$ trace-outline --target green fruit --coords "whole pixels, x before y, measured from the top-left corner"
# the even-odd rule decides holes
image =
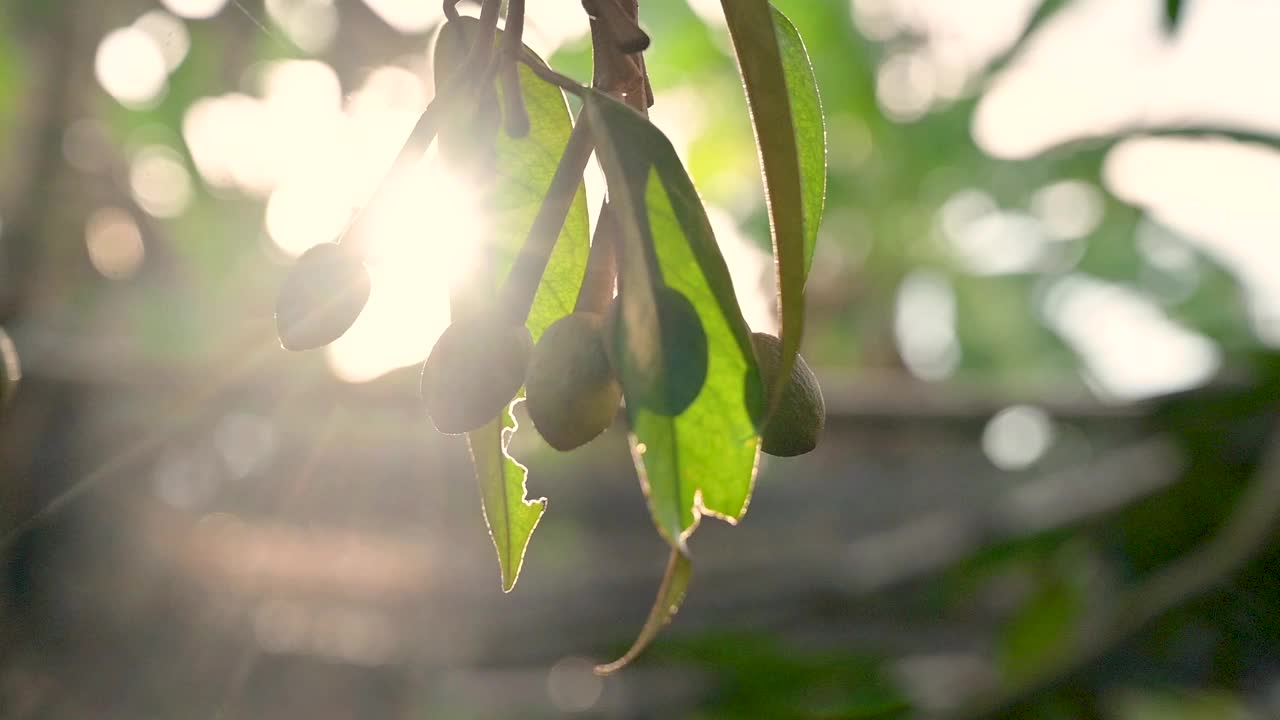
[[[281,287],[276,304],[276,320],[279,339],[285,349],[295,351],[314,349],[327,345],[340,337],[350,328],[368,301],[371,285],[368,273],[359,257],[336,243],[323,243],[309,249],[301,255]]]
[[[438,340],[424,364],[421,379],[421,393],[427,412],[436,428],[444,434],[460,434],[478,429],[496,418],[517,394],[523,383],[533,346],[529,329],[495,312],[489,312],[459,319],[447,328]]]
[[[823,396],[816,377],[803,358],[797,354],[790,375],[789,381],[774,412],[768,419],[762,431],[762,447],[764,452],[774,456],[789,457],[805,454],[816,448],[824,427],[826,414]],[[765,388],[772,388],[776,380],[782,350],[780,338],[764,333],[752,333],[752,342]]]
[[[610,308],[608,320],[609,356],[617,375],[622,381],[629,403],[634,402],[662,416],[678,416],[693,403],[705,383],[708,367],[708,339],[694,305],[682,294],[671,287],[663,287],[654,294],[658,329],[657,346],[643,347],[640,340],[631,343],[623,323],[623,305],[621,296],[615,299]]]
[[[11,401],[21,379],[21,368],[18,355],[15,346],[6,331],[0,327],[0,409]]]
[[[569,451],[594,439],[612,424],[621,400],[621,390],[610,364],[604,341],[602,316],[595,313],[577,312],[559,319],[545,331],[533,352],[526,377],[526,406],[531,420],[541,436],[556,450]]]

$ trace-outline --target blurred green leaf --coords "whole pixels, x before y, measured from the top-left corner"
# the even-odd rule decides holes
[[[749,718],[840,718],[848,720],[885,720],[912,716],[912,708],[889,675],[882,660],[857,651],[820,649],[805,643],[778,643],[773,632],[716,632],[693,637],[675,638],[656,649],[648,662],[665,667],[681,663],[713,674],[715,690],[697,706],[690,717],[726,719]]]
[[[19,52],[16,35],[8,18],[0,13],[0,144],[5,142],[20,121],[21,99],[25,90],[24,75],[24,58]]]
[[[551,183],[561,155],[572,130],[572,121],[562,90],[537,79],[531,70],[520,66],[521,87],[530,122],[530,133],[516,140],[497,130],[490,187],[483,189],[488,233],[485,259],[492,278],[474,284],[477,291],[498,288],[511,269]],[[510,438],[517,426],[507,410],[501,419],[467,436],[482,496],[484,514],[498,555],[504,592],[512,590],[516,582],[528,544],[546,505],[545,498],[530,501],[526,497],[527,470],[505,452]],[[551,323],[572,311],[589,252],[589,232],[584,189],[579,188],[540,283],[527,323],[535,341]],[[444,25],[435,47],[435,74],[438,88],[465,57],[478,21],[467,17]],[[451,133],[466,127],[453,126],[441,132],[442,151],[449,142],[469,142],[467,135]],[[531,60],[543,62],[526,48]],[[495,80],[495,93],[501,92]]]
[[[1171,34],[1176,33],[1183,14],[1184,4],[1183,0],[1164,0],[1164,13],[1165,31]]]
[[[1083,600],[1077,587],[1058,574],[1044,579],[1033,596],[1004,629],[1001,643],[1000,662],[1006,679],[1017,681],[1033,675],[1067,648],[1077,621],[1083,609]]]
[[[1115,703],[1115,717],[1125,720],[1252,720],[1258,717],[1243,699],[1226,692],[1209,690],[1191,691],[1165,691],[1131,689],[1120,692]]]
[[[750,108],[763,171],[777,270],[781,326],[782,352],[776,376],[788,378],[803,337],[804,325],[804,285],[813,255],[825,194],[825,130],[814,76],[803,42],[791,22],[765,0],[721,1],[735,49]],[[771,391],[770,407],[778,400],[785,386],[780,382]]]

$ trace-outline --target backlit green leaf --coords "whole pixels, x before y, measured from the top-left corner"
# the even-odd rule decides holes
[[[508,409],[501,418],[478,430],[466,435],[482,496],[482,508],[500,563],[503,591],[508,592],[514,588],[529,541],[546,507],[546,499],[527,500],[526,492],[527,469],[506,453],[507,444],[517,425]]]
[[[472,279],[470,292],[460,293],[474,300],[478,293],[491,300],[493,288],[500,287],[519,253],[548,188],[572,128],[572,120],[562,90],[537,79],[527,67],[520,66],[521,87],[531,126],[529,134],[516,140],[496,129],[492,166],[463,176],[485,177],[487,186],[480,191],[488,227],[483,256],[486,277]],[[546,499],[526,500],[527,469],[506,454],[506,446],[517,425],[507,411],[502,418],[467,436],[482,496],[483,510],[499,559],[503,589],[508,592],[514,587],[531,535],[545,509]],[[535,341],[553,321],[572,311],[590,247],[585,192],[579,187],[540,284],[527,323]],[[435,47],[437,88],[442,86],[465,56],[478,21],[465,17],[444,26]],[[467,143],[466,123],[443,126],[440,136],[441,153],[447,156],[450,143]],[[475,238],[458,238],[457,242],[474,242]],[[540,61],[526,48],[530,60]]]
[[[815,78],[804,45],[793,24],[765,0],[721,0],[737,58],[750,109],[764,177],[777,271],[783,347],[777,377],[788,377],[804,333],[804,288],[825,200],[825,132]],[[781,396],[782,384],[772,389],[773,401]]]
[[[633,459],[657,529],[672,547],[672,558],[654,607],[632,648],[619,661],[597,669],[602,672],[617,670],[638,655],[679,608],[691,569],[685,540],[706,513],[735,523],[746,511],[754,481],[759,448],[758,430],[748,407],[761,408],[762,391],[746,324],[737,303],[730,277],[694,188],[669,141],[641,115],[603,94],[591,93],[584,104],[619,219],[619,280],[622,306],[616,330],[629,357],[620,374],[630,423]],[[706,335],[709,354],[705,383],[691,405],[674,417],[658,413],[637,401],[637,379],[650,370],[679,373],[679,368],[662,367],[664,334],[659,327],[654,296],[665,285],[683,294],[693,304]]]
[[[586,105],[613,201],[619,204],[622,329],[634,361],[640,366],[661,356],[653,348],[660,340],[653,308],[653,289],[661,282],[685,295],[696,309],[708,339],[709,363],[705,384],[692,405],[677,417],[664,416],[630,400],[630,377],[620,377],[626,395],[636,463],[658,529],[674,547],[681,547],[702,514],[712,514],[733,522],[745,512],[753,481],[758,445],[757,427],[748,408],[749,395],[758,401],[759,381],[748,330],[736,300],[731,280],[696,192],[669,141],[641,115],[602,94],[591,94]]]

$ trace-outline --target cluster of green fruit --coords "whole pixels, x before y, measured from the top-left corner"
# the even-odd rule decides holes
[[[612,424],[622,400],[621,373],[639,380],[630,400],[666,417],[678,415],[691,405],[704,386],[708,365],[708,343],[702,324],[691,302],[676,290],[667,287],[656,295],[657,324],[661,332],[659,374],[640,375],[618,329],[621,305],[616,299],[604,313],[578,311],[561,318],[546,330],[535,347],[528,327],[496,307],[458,318],[443,333],[423,365],[420,394],[435,428],[448,435],[474,431],[498,417],[524,386],[530,420],[547,443],[560,451],[572,450],[594,439]],[[371,280],[360,258],[339,244],[325,243],[304,252],[281,288],[275,314],[281,344],[288,350],[311,350],[332,343],[352,325],[368,300]],[[762,450],[774,456],[796,456],[815,449],[825,421],[825,405],[816,377],[801,357],[797,357],[782,396],[762,429]],[[781,353],[780,340],[769,334],[753,332],[752,341],[765,388],[773,388]]]

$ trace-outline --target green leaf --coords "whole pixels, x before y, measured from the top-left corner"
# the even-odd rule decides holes
[[[1044,579],[1036,593],[1009,623],[1003,633],[1000,660],[1005,677],[1015,682],[1033,676],[1068,648],[1077,620],[1081,614],[1083,602],[1078,588],[1066,578],[1054,576]]]
[[[813,253],[826,192],[825,132],[816,83],[804,44],[792,23],[765,0],[721,0],[736,54],[752,118],[764,178],[778,279],[782,348],[777,377],[789,378],[804,332],[804,288]],[[777,402],[785,386],[781,383],[772,389],[771,406]]]
[[[673,548],[657,597],[644,626],[629,650],[615,662],[596,666],[595,672],[603,676],[621,669],[638,657],[677,612],[687,591],[692,571],[691,561],[686,553]]]
[[[707,378],[695,402],[677,417],[662,416],[633,401],[635,382],[625,374],[621,379],[631,424],[635,462],[658,530],[672,546],[681,549],[703,513],[734,522],[745,512],[753,483],[759,440],[748,398],[759,402],[759,376],[745,323],[727,269],[696,191],[669,141],[641,115],[605,95],[592,92],[585,106],[611,193],[611,201],[619,207],[622,329],[633,365],[641,367],[662,357],[654,348],[662,341],[654,308],[654,293],[661,283],[680,292],[693,303],[707,336],[709,351]]]
[[[633,460],[657,530],[672,547],[671,561],[654,607],[632,648],[618,661],[597,670],[612,673],[638,656],[679,608],[691,569],[686,540],[705,513],[733,523],[745,513],[754,481],[759,448],[758,428],[753,418],[758,416],[763,394],[749,336],[728,272],[695,189],[669,141],[641,115],[601,93],[589,93],[584,108],[618,215],[621,310],[618,329],[629,357],[621,378],[630,423]],[[682,293],[693,305],[706,334],[709,353],[706,382],[692,404],[676,417],[658,414],[637,401],[639,380],[653,372],[679,372],[660,365],[666,354],[659,345],[670,335],[658,328],[655,295],[664,285]]]
[[[546,508],[547,499],[526,500],[527,469],[506,452],[511,436],[518,427],[508,408],[500,418],[481,429],[467,434],[467,441],[482,493],[482,511],[498,556],[504,593],[510,592],[515,586],[531,536]]]
[[[483,248],[487,277],[474,279],[470,288],[454,296],[463,303],[490,301],[512,268],[549,186],[573,126],[563,91],[540,80],[525,66],[519,67],[523,98],[530,122],[530,133],[516,140],[497,129],[492,159],[483,193],[489,232]],[[527,470],[507,454],[507,443],[517,427],[508,410],[501,419],[467,436],[482,496],[484,515],[498,555],[504,592],[514,589],[527,546],[546,505],[546,498],[526,499]],[[585,191],[580,187],[569,211],[536,294],[527,323],[535,341],[551,323],[572,311],[590,249]],[[465,57],[477,27],[477,20],[465,17],[445,25],[438,36],[435,49],[436,87],[443,87]],[[469,143],[466,124],[452,124],[442,127],[439,140],[443,156],[452,144]],[[531,60],[542,62],[526,47],[525,52]],[[495,81],[494,92],[502,92]]]
[[[787,17],[774,7],[773,16],[788,91],[801,175],[805,233],[804,256],[804,270],[806,277],[811,267],[826,198],[826,132],[823,112],[816,79],[805,45],[798,31]]]
[[[1164,0],[1164,18],[1165,22],[1164,26],[1167,33],[1172,34],[1177,31],[1182,15],[1185,3],[1181,0]]]

